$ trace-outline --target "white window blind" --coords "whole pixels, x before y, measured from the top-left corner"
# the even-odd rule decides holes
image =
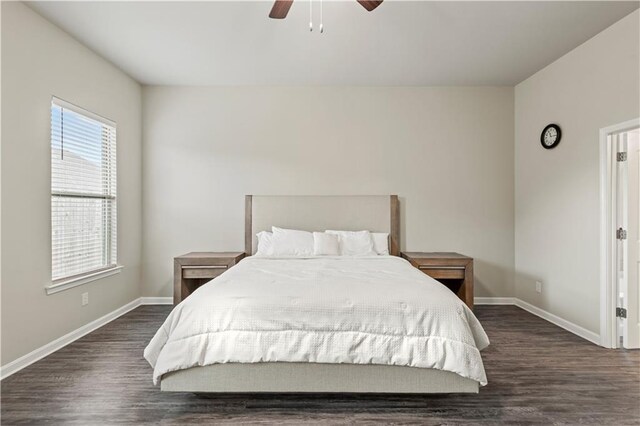
[[[54,282],[117,266],[116,192],[116,128],[114,123],[59,99],[53,98],[51,106],[51,196],[52,250],[52,278]]]

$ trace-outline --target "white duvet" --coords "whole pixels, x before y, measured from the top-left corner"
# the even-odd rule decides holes
[[[393,256],[380,256],[361,258],[338,257],[292,258],[269,258],[253,256],[245,259],[225,273],[200,288],[174,308],[145,350],[143,355],[154,368],[153,380],[156,384],[163,374],[173,371],[218,363],[297,362],[373,364],[408,366],[446,370],[477,381],[484,386],[487,382],[480,351],[489,344],[486,334],[471,310],[448,289],[410,265],[406,260]]]

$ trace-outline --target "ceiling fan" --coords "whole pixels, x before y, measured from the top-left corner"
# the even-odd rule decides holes
[[[287,15],[292,5],[293,0],[275,0],[274,4],[269,15],[270,18],[277,19],[284,19]],[[384,0],[356,0],[359,4],[363,6],[367,11],[372,11],[380,5]]]

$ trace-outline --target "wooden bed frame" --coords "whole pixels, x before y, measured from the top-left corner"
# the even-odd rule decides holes
[[[366,229],[372,231],[389,232],[389,254],[395,256],[400,256],[400,222],[399,199],[397,195],[391,195],[389,196],[274,196],[276,197],[268,196],[265,197],[270,199],[291,200],[299,200],[286,207],[296,209],[292,213],[301,217],[309,213],[310,210],[314,210],[317,206],[308,204],[307,201],[313,200],[328,207],[336,202],[351,200],[380,198],[383,199],[388,197],[389,203],[389,222],[388,229],[384,230],[370,228],[363,226],[338,226],[338,224],[328,225],[324,228],[332,228],[343,230],[361,230]],[[263,230],[271,231],[270,225],[278,225],[278,223],[273,223],[268,225],[268,229],[254,229],[253,218],[253,203],[254,197],[265,198],[264,196],[245,195],[245,252],[248,257],[255,253],[255,234]],[[313,227],[303,223],[297,226],[285,224],[279,226],[312,231],[321,230],[322,226]],[[347,212],[340,212],[337,214],[347,214]]]
[[[440,370],[398,366],[378,365],[301,363],[270,362],[250,364],[235,363],[217,364],[166,373],[161,380],[161,390],[168,391],[205,393],[240,392],[377,393],[478,393],[479,383],[450,372]],[[334,229],[355,231],[365,229],[375,232],[389,232],[390,255],[400,256],[400,220],[399,200],[397,195],[375,196],[263,196],[247,195],[245,199],[245,250],[248,257],[256,250],[256,233],[265,230],[271,230],[271,225],[311,231]]]

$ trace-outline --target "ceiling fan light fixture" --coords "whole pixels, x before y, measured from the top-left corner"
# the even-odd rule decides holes
[[[285,19],[292,5],[293,0],[275,0],[274,4],[268,16],[273,19]],[[363,6],[366,10],[370,12],[377,8],[381,3],[382,5],[383,0],[356,0],[359,4]],[[310,31],[314,30],[313,29],[312,21],[310,18]],[[312,9],[312,0],[310,0],[310,16]],[[322,0],[321,1],[321,20],[322,22]],[[321,28],[320,32],[323,32],[323,26],[321,22]]]

